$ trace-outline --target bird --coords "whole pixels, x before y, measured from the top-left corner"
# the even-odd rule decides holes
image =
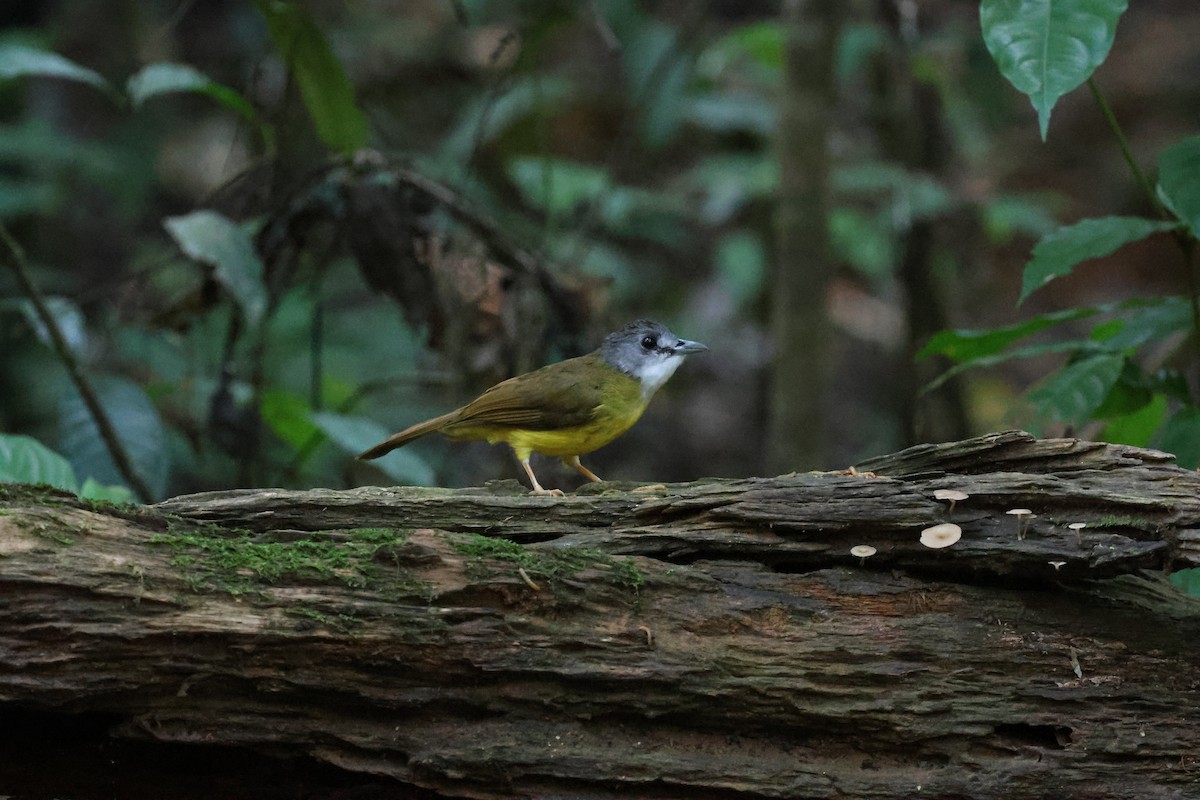
[[[606,336],[595,351],[536,369],[498,383],[462,407],[404,429],[356,456],[363,460],[372,460],[427,434],[439,432],[453,440],[485,440],[492,444],[503,442],[510,446],[532,485],[532,494],[563,495],[562,490],[542,488],[529,462],[532,452],[558,458],[594,483],[602,480],[580,462],[580,457],[606,445],[629,429],[641,416],[654,395],[676,371],[687,355],[709,350],[705,345],[676,336],[664,324],[641,318]]]

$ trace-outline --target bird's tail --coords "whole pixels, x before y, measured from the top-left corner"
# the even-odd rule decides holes
[[[382,442],[357,455],[359,460],[369,460],[377,458],[420,437],[440,430],[457,417],[459,409],[446,414],[414,425],[393,435]]]

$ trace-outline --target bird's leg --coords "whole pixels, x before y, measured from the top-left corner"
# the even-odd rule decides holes
[[[602,482],[602,479],[590,470],[581,464],[578,455],[568,457],[562,457],[563,463],[573,468],[593,482]]]
[[[563,496],[563,491],[559,489],[554,489],[548,490],[543,488],[538,481],[530,465],[528,456],[519,460],[526,473],[533,487],[533,494],[548,494],[558,496]]]

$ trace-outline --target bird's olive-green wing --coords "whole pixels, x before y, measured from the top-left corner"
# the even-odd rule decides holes
[[[457,426],[491,425],[529,430],[552,430],[583,425],[593,420],[603,400],[602,385],[614,377],[623,377],[593,354],[559,362],[507,380],[492,387],[463,408],[449,428]]]

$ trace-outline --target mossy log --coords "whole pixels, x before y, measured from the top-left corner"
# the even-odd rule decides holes
[[[562,498],[527,495],[511,482],[473,489],[243,490],[178,497],[152,507],[95,507],[51,492],[0,491],[0,708],[108,716],[112,736],[226,745],[279,756],[303,756],[436,796],[485,798],[1200,797],[1200,603],[1174,588],[1163,573],[1200,562],[1200,477],[1154,451],[1011,432],[910,450],[859,465],[855,474],[817,473],[660,486],[594,485]],[[951,517],[964,531],[958,544],[935,551],[919,544],[919,533],[952,513],[933,493],[941,487],[965,491]],[[865,560],[849,554],[860,543],[877,549]],[[1030,521],[1005,514],[1015,506],[1034,510]]]

